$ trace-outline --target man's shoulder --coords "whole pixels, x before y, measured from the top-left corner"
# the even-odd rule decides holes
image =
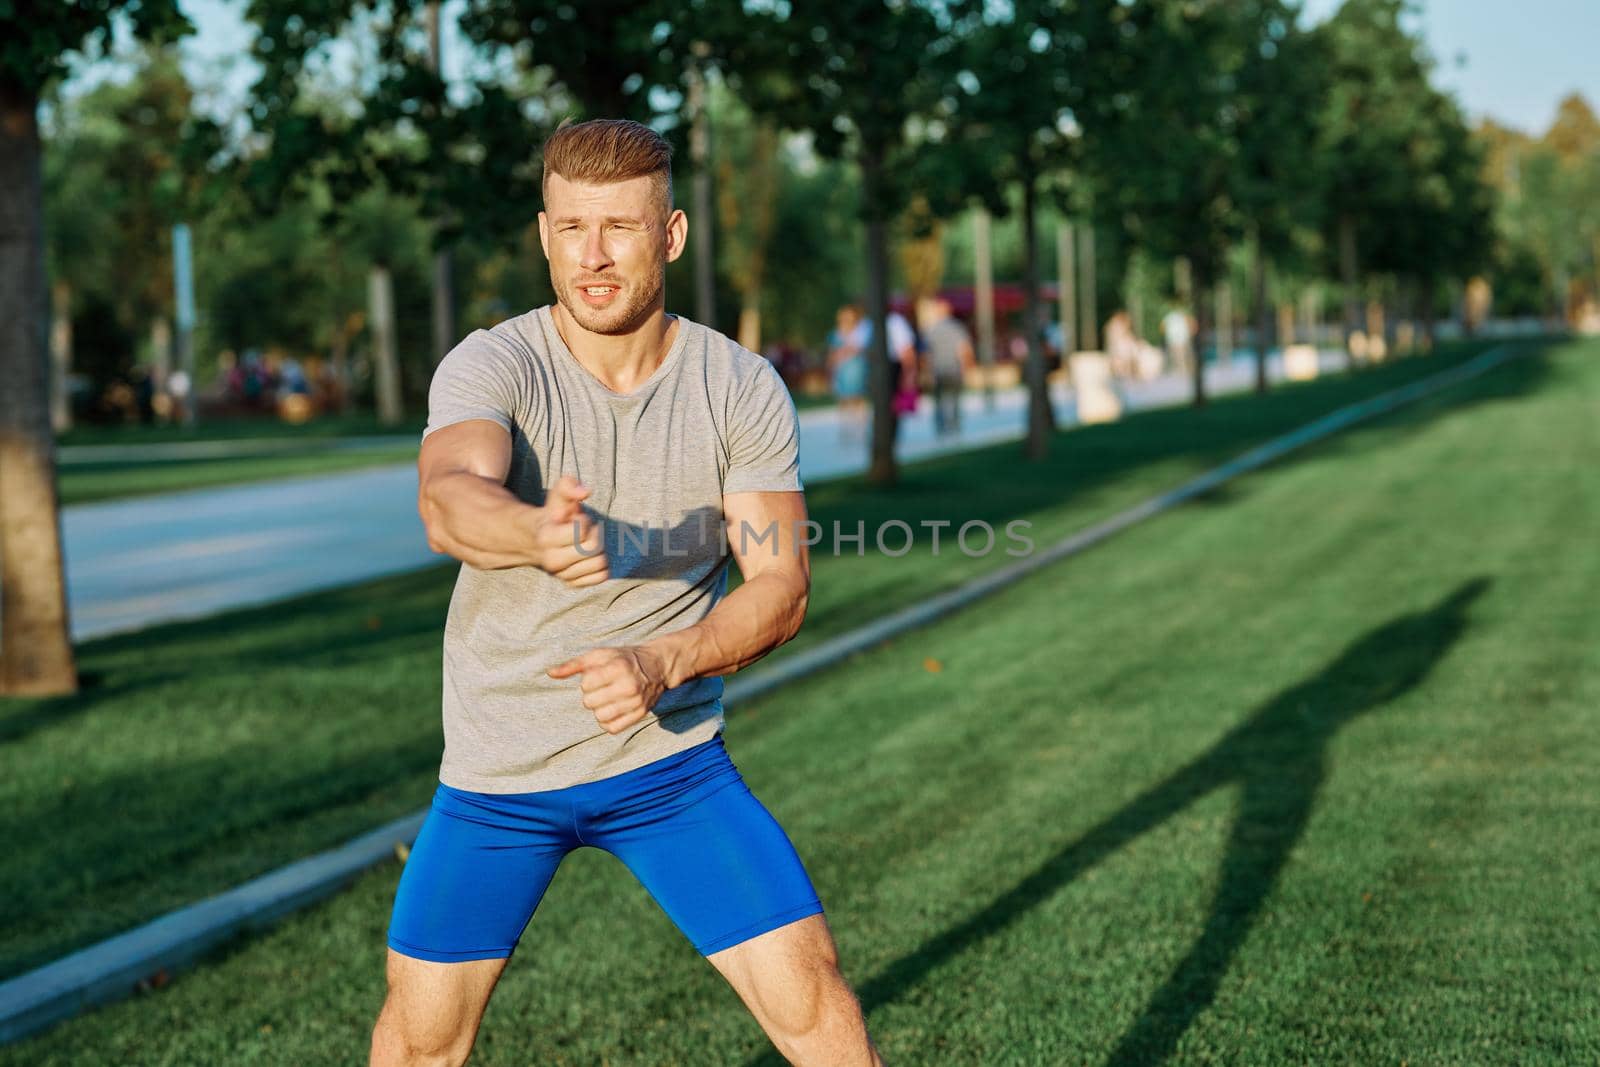
[[[488,342],[496,344],[525,357],[543,356],[547,348],[544,329],[544,320],[549,305],[541,305],[505,319],[479,332],[485,335]]]
[[[680,328],[691,331],[691,336],[685,340],[691,343],[690,347],[703,351],[708,376],[721,378],[737,386],[747,385],[751,379],[770,372],[776,376],[776,369],[769,360],[745,347],[733,338],[712,327],[680,316]]]

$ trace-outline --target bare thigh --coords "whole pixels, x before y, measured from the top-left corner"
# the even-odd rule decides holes
[[[389,949],[387,961],[388,993],[373,1034],[371,1064],[375,1067],[421,1063],[462,1063],[470,1052],[490,996],[508,961],[504,958],[452,963],[440,963],[412,958]]]
[[[816,913],[706,957],[736,991],[777,1048],[795,1064],[825,1064],[835,1067],[882,1064],[868,1035],[857,998],[839,971],[837,950],[824,916]]]

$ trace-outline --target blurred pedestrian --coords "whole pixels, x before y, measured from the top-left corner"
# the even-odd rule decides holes
[[[834,395],[839,407],[841,441],[864,441],[867,409],[866,400],[868,381],[867,340],[870,336],[870,326],[866,323],[859,305],[849,304],[838,309],[835,328],[829,336],[828,366]]]
[[[936,433],[941,437],[960,432],[960,399],[965,375],[975,367],[976,361],[971,335],[963,324],[953,315],[949,301],[935,297],[929,304],[927,323],[923,332],[929,381],[933,394]]]
[[[1191,366],[1190,361],[1194,356],[1195,321],[1185,308],[1174,302],[1162,320],[1162,331],[1167,353],[1175,369],[1187,372]]]
[[[1135,363],[1137,355],[1137,341],[1129,314],[1120,308],[1105,322],[1104,331],[1106,351],[1114,375],[1125,377],[1135,374]]]

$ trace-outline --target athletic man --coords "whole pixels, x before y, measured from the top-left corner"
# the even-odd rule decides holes
[[[372,1064],[461,1064],[468,1056],[491,991],[565,853],[587,844],[613,852],[732,986],[779,1050],[795,1064],[879,1065],[856,998],[838,971],[836,949],[815,891],[785,833],[746,787],[722,746],[721,676],[747,665],[796,634],[810,590],[794,406],[771,364],[709,328],[664,312],[664,267],[685,249],[686,216],[671,207],[669,146],[639,123],[604,120],[564,126],[545,145],[540,234],[558,301],[470,335],[442,361],[433,380],[419,466],[419,505],[431,546],[463,561],[444,631],[444,749],[439,788],[401,879],[389,928],[388,995],[372,1036]],[[745,582],[724,595],[730,551]]]

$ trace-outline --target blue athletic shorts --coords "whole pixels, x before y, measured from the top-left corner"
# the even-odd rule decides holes
[[[387,944],[398,953],[438,963],[509,957],[565,855],[582,846],[601,848],[622,861],[702,955],[708,955],[822,910],[821,903],[786,833],[748,789],[719,736],[685,751],[613,777],[558,790],[512,794],[485,794],[454,789],[441,783],[404,868],[392,912]]]

